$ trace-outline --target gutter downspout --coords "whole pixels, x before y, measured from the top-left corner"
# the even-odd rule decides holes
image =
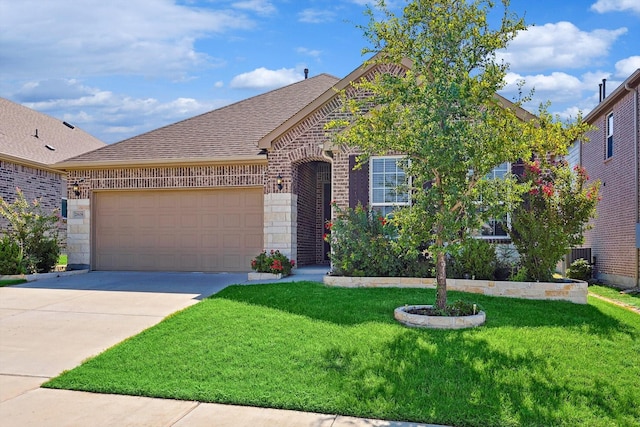
[[[639,143],[638,138],[639,129],[638,116],[639,115],[638,108],[638,88],[632,89],[627,82],[624,87],[629,92],[634,91],[634,161],[635,195],[636,224],[640,224],[640,213],[639,178],[640,168],[638,147]],[[640,288],[640,259],[638,246],[638,242],[636,242],[635,267],[635,275],[636,287]]]

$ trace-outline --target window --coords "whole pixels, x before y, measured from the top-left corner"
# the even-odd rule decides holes
[[[410,202],[409,185],[407,177],[403,168],[403,164],[406,164],[406,159],[402,157],[395,156],[391,157],[373,157],[370,161],[370,203],[372,210],[379,212],[381,215],[386,216],[399,206],[408,206]]]
[[[613,137],[613,130],[614,120],[613,111],[607,115],[606,122],[606,150],[605,159],[608,159],[612,157],[614,148],[613,146],[614,142]]]
[[[62,198],[61,205],[61,209],[60,214],[61,212],[61,217],[66,219],[67,217],[67,200],[66,198]]]
[[[510,219],[508,215],[505,215],[501,218],[491,218],[482,225],[476,236],[477,237],[487,239],[509,239],[508,230],[508,225]],[[486,175],[484,179],[503,179],[511,170],[511,164],[507,162],[499,165]]]

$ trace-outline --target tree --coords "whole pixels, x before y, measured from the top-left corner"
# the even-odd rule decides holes
[[[599,180],[587,186],[588,177],[584,168],[577,166],[572,171],[566,162],[542,158],[528,163],[522,181],[530,185],[530,189],[524,197],[524,201],[517,206],[513,214],[509,233],[520,255],[521,265],[525,270],[527,279],[535,281],[547,281],[551,279],[556,265],[571,248],[583,242],[583,232],[588,227],[587,223],[595,214],[596,205],[598,201]]]
[[[395,15],[379,0],[376,6],[384,18],[377,21],[375,9],[368,8],[369,24],[363,28],[365,36],[373,45],[363,53],[376,53],[368,62],[382,70],[371,78],[353,83],[357,97],[343,92],[346,118],[333,122],[329,128],[341,130],[334,135],[338,143],[359,147],[361,151],[360,161],[365,161],[369,156],[402,153],[407,156],[407,174],[412,177],[412,206],[397,212],[393,218],[400,229],[400,238],[413,241],[415,248],[426,242],[437,263],[436,273],[437,283],[436,307],[446,309],[446,258],[448,253],[486,219],[499,216],[515,206],[526,189],[513,176],[500,180],[488,180],[484,177],[495,167],[505,162],[531,158],[534,153],[554,152],[562,154],[584,127],[581,123],[565,126],[552,120],[543,107],[539,118],[524,114],[518,103],[512,104],[495,94],[503,85],[508,65],[497,61],[495,53],[526,28],[523,21],[508,10],[509,0],[504,0],[500,23],[495,29],[490,26],[488,16],[495,6],[493,1],[419,0],[408,2],[401,16]],[[412,64],[402,73],[383,72],[391,65],[408,61]]]

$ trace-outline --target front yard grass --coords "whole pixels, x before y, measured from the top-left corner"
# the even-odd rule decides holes
[[[25,283],[28,281],[24,279],[7,279],[5,280],[0,280],[0,287],[8,286]]]
[[[453,331],[410,329],[400,325],[393,319],[393,308],[406,304],[432,303],[434,290],[404,289],[335,289],[311,282],[293,283],[229,287],[210,298],[165,319],[161,323],[48,382],[46,387],[280,408],[363,417],[464,426],[612,426],[637,426],[640,421],[640,362],[640,316],[592,297],[587,305],[558,302],[513,299],[449,292],[449,300],[463,299],[478,303],[487,313],[487,324],[481,328]]]
[[[593,285],[588,288],[590,292],[595,294],[618,302],[628,306],[634,307],[640,310],[640,295],[636,294],[629,294],[621,293],[620,290],[614,288],[601,285]]]

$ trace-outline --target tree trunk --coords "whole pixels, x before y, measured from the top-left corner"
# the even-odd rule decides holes
[[[446,256],[444,252],[438,252],[437,256],[436,273],[436,280],[437,284],[436,293],[436,308],[443,310],[446,308],[447,299],[446,278]]]

